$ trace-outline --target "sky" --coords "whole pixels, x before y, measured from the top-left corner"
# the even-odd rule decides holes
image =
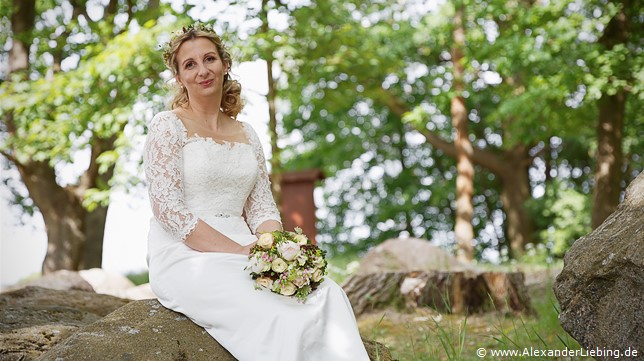
[[[103,269],[120,274],[136,273],[147,270],[146,258],[147,248],[147,233],[152,215],[146,189],[140,186],[135,192],[113,191],[107,217],[104,241],[103,260]],[[0,183],[0,290],[5,288],[28,276],[39,273],[46,253],[47,242],[44,223],[40,214],[30,217],[23,217],[25,225],[20,223],[21,213],[18,207],[9,204],[10,193],[6,185]],[[252,125],[260,137],[268,160],[270,156],[270,139],[268,135],[268,108],[265,98],[268,87],[266,77],[266,63],[262,61],[242,63],[233,67],[232,73],[242,84],[242,93],[246,102],[244,110],[239,119]],[[141,154],[143,143],[143,137],[137,144],[133,152]]]

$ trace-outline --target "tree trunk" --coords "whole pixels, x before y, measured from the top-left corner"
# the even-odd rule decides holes
[[[282,179],[281,151],[278,144],[278,138],[276,112],[276,103],[277,93],[275,81],[273,77],[273,60],[272,49],[267,49],[266,61],[267,65],[267,70],[268,90],[267,99],[269,110],[269,130],[271,146],[271,189],[277,206],[281,208],[282,189],[281,185]],[[267,34],[269,30],[267,14],[268,10],[268,0],[262,0],[262,8],[261,12],[262,26],[262,33]]]
[[[599,102],[599,120],[597,130],[597,138],[598,146],[596,158],[595,185],[593,192],[592,227],[594,229],[601,225],[606,218],[616,210],[620,198],[622,174],[622,144],[626,95],[623,90],[612,96],[604,95]]]
[[[501,176],[502,184],[501,199],[506,216],[506,220],[505,224],[509,246],[510,257],[514,259],[520,258],[524,253],[526,245],[533,242],[534,223],[525,206],[526,202],[531,198],[531,193],[528,170],[531,160],[526,146],[517,146],[512,149],[504,152],[505,169],[496,176]]]
[[[595,184],[593,192],[592,227],[594,229],[601,225],[608,216],[615,211],[619,202],[621,190],[623,156],[622,145],[626,99],[626,93],[625,89],[620,89],[613,95],[604,94],[599,101],[599,116],[597,128],[597,140],[598,144],[596,157]],[[618,44],[626,44],[630,32],[629,18],[625,12],[625,8],[631,5],[629,1],[623,1],[621,11],[614,16],[606,27],[599,43],[609,50]]]
[[[454,145],[456,149],[457,174],[456,183],[456,205],[455,236],[457,243],[456,255],[459,260],[470,261],[474,259],[474,253],[472,241],[474,237],[474,232],[472,224],[473,204],[472,205],[474,169],[472,162],[472,145],[469,139],[467,112],[464,98],[461,94],[464,90],[463,77],[464,73],[463,58],[463,49],[465,45],[465,30],[463,24],[464,6],[458,2],[456,6],[456,12],[454,18],[454,29],[453,34],[454,44],[452,48],[452,60],[454,76],[454,91],[456,95],[451,99],[451,113],[453,126],[456,131]]]
[[[105,150],[98,145],[93,148],[92,160],[88,169],[81,178],[81,183],[88,182],[81,187],[75,186],[62,187],[56,183],[56,177],[55,170],[46,162],[33,162],[21,163],[14,159],[13,160],[31,197],[43,216],[48,240],[47,252],[42,270],[44,274],[62,269],[75,270],[101,267],[102,261],[103,240],[108,206],[99,206],[90,212],[82,205],[84,194],[88,188],[97,186],[97,180],[106,183],[112,177],[114,168],[110,167],[105,173],[98,175],[96,158]],[[105,146],[113,146],[113,139],[94,142]]]
[[[375,310],[391,307],[398,309],[412,309],[418,307],[429,307],[439,312],[458,314],[467,314],[494,311],[501,312],[524,312],[530,314],[534,313],[524,281],[524,274],[520,272],[482,272],[444,271],[415,271],[411,272],[384,272],[352,275],[342,284],[356,316]]]
[[[26,41],[30,36],[35,20],[35,0],[14,0],[12,5],[14,11],[11,17],[11,24],[13,35],[12,42],[13,46],[9,49],[8,73],[10,74],[18,71],[27,70],[29,65],[29,48],[30,44]]]
[[[40,211],[44,220],[48,241],[47,251],[42,268],[43,273],[49,273],[60,269],[77,270],[81,257],[81,252],[84,239],[84,230],[83,219],[86,212],[77,197],[71,189],[60,187],[56,182],[55,170],[46,162],[30,162],[25,164],[21,163],[16,165],[31,198]]]
[[[61,269],[72,270],[78,270],[81,262],[84,240],[82,217],[84,213],[80,204],[76,204],[69,199],[65,200],[61,200],[61,206],[56,208],[45,208],[39,207],[44,219],[48,241],[47,252],[43,263],[42,270],[43,274],[47,274]]]
[[[390,116],[388,120],[389,121],[395,122],[396,128],[396,134],[399,138],[399,142],[391,144],[396,149],[401,165],[401,171],[404,175],[404,173],[408,172],[407,159],[405,155],[405,149],[407,149],[407,143],[405,137],[405,126],[400,117],[394,116]],[[413,227],[412,222],[412,215],[409,207],[405,207],[404,213],[405,217],[404,226],[399,228],[406,230],[411,237],[415,236]],[[400,190],[403,192],[406,190],[402,189]]]
[[[91,212],[86,212],[85,215],[84,224],[85,236],[84,247],[82,247],[82,256],[80,260],[78,269],[85,269],[98,268],[102,267],[103,246],[106,221],[108,210],[108,206],[99,206]]]

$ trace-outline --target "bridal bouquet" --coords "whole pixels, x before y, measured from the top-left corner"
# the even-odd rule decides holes
[[[262,234],[259,238],[257,243],[251,250],[249,256],[249,265],[245,268],[250,270],[250,275],[255,281],[255,289],[267,288],[273,292],[288,296],[295,296],[300,302],[304,302],[306,298],[324,279],[327,264],[325,258],[326,251],[322,250],[315,245],[313,245],[300,228],[295,228],[295,232],[285,231],[276,231]]]

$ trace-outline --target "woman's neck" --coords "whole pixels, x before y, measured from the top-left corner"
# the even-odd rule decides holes
[[[218,131],[222,125],[221,118],[221,111],[216,102],[209,101],[207,102],[200,102],[192,100],[185,106],[184,109],[190,119],[214,131]]]

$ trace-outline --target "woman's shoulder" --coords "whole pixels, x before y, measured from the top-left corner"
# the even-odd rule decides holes
[[[149,129],[157,128],[166,129],[171,129],[180,131],[182,125],[179,119],[173,111],[167,110],[166,111],[162,111],[155,114],[148,124]]]
[[[156,113],[150,121],[150,123],[159,122],[174,122],[177,117],[175,113],[173,111],[169,110],[166,110]]]
[[[251,124],[245,121],[239,120],[237,120],[241,126],[242,128],[248,136],[251,143],[254,143],[258,138],[257,134],[255,130]]]

